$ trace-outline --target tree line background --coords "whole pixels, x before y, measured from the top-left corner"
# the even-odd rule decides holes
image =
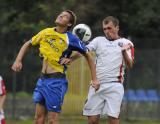
[[[135,46],[136,50],[152,49],[160,49],[160,43],[159,41],[160,37],[160,1],[158,0],[146,1],[148,0],[84,0],[23,0],[0,0],[0,63],[0,74],[4,77],[8,91],[12,90],[14,77],[18,77],[16,79],[18,83],[16,87],[17,90],[24,90],[30,92],[32,91],[36,80],[40,73],[40,68],[41,64],[38,56],[38,52],[34,49],[28,54],[24,60],[24,68],[21,73],[14,74],[11,70],[11,66],[20,48],[24,42],[30,39],[30,38],[41,30],[47,27],[51,27],[55,26],[54,21],[59,13],[63,10],[68,9],[72,10],[76,13],[77,17],[77,23],[86,23],[91,27],[93,34],[92,38],[93,38],[99,35],[103,35],[101,22],[105,16],[111,15],[117,17],[120,21],[120,32],[122,36],[131,38],[131,39]],[[26,83],[26,79],[30,83]]]

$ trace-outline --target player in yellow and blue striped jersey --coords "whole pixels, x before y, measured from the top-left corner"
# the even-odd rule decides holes
[[[77,51],[84,55],[88,62],[91,72],[93,85],[95,89],[98,89],[99,85],[99,83],[96,76],[96,72],[94,62],[93,62],[91,57],[88,53],[87,49],[83,44],[76,36],[69,32],[69,31],[75,23],[76,22],[76,18],[75,14],[71,11],[70,10],[66,10],[60,13],[55,21],[56,27],[51,28],[47,28],[41,31],[36,35],[34,36],[22,46],[15,61],[12,66],[12,70],[16,72],[19,72],[22,68],[22,60],[27,51],[30,47],[31,46],[39,46],[39,50],[40,54],[43,59],[42,70],[42,74],[39,79],[35,88],[33,98],[36,105],[35,119],[35,123],[38,124],[44,124],[45,122],[45,117],[47,112],[48,114],[48,120],[49,124],[56,124],[58,115],[61,111],[61,107],[63,102],[64,96],[67,90],[68,86],[68,81],[67,81],[65,73],[66,69],[65,65],[61,65],[61,58],[68,56],[73,52],[71,51]]]

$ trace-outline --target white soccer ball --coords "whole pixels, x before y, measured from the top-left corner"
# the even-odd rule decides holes
[[[88,40],[90,39],[92,34],[91,30],[89,26],[85,24],[79,24],[77,25],[73,28],[73,29],[72,33],[76,35],[78,38],[84,42],[90,41]]]

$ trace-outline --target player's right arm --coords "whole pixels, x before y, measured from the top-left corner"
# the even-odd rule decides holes
[[[31,46],[35,46],[39,44],[43,37],[46,29],[45,29],[41,31],[36,35],[31,38],[32,39],[24,43],[19,52],[16,58],[14,63],[13,63],[12,67],[11,67],[13,71],[18,72],[21,70],[23,65],[22,66],[22,61],[25,55],[30,48]]]
[[[13,71],[18,72],[21,70],[23,65],[22,66],[22,61],[25,55],[31,46],[31,40],[30,40],[26,42],[25,42],[21,48],[12,66],[13,67],[11,67]]]
[[[131,69],[133,67],[134,61],[134,48],[133,44],[129,43],[127,44],[122,46],[122,53],[125,64],[128,69]]]

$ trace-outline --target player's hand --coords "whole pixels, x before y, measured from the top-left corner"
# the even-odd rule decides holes
[[[93,80],[95,81],[91,81],[91,86],[95,88],[95,92],[96,91],[98,90],[100,86],[100,82],[97,80]]]
[[[13,71],[18,72],[22,69],[22,62],[20,61],[15,61],[12,66],[13,67],[11,67]]]
[[[121,49],[123,51],[131,49],[133,47],[131,43],[129,43],[127,44],[122,46]]]
[[[67,65],[71,64],[72,60],[71,58],[63,58],[60,60],[60,64],[63,65]]]

